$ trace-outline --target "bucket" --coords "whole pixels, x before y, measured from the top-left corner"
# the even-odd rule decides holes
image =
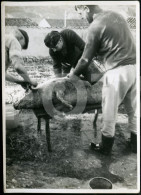
[[[12,129],[16,128],[19,124],[19,111],[15,110],[12,104],[6,104],[6,129]]]
[[[92,189],[112,189],[112,182],[106,178],[102,177],[94,177],[94,178],[90,180],[89,184]]]

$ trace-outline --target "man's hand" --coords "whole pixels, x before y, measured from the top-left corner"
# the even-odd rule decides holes
[[[27,82],[25,81],[21,81],[17,83],[20,84],[22,87],[23,88],[26,90],[29,89],[29,85],[31,85]]]
[[[82,81],[81,79],[81,78],[73,74],[73,72],[72,72],[68,74],[67,77],[74,81],[75,81],[81,80],[82,82],[83,80]],[[90,87],[91,87],[91,85],[89,81],[85,80],[84,80],[84,84],[85,86]]]
[[[23,80],[19,81],[18,84],[19,84],[27,91],[30,89],[32,89],[32,86],[35,87],[37,86],[37,82],[35,80],[31,80],[31,83],[27,82]]]
[[[75,73],[71,72],[66,76],[69,78],[74,81],[78,81],[80,78],[77,76],[73,74]]]
[[[31,86],[36,87],[38,84],[36,80],[34,79],[30,79],[30,82]]]
[[[85,88],[86,87],[90,87],[88,88],[92,87],[91,83],[88,81],[84,81]]]

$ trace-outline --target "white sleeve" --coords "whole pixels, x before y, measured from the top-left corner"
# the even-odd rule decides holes
[[[12,38],[9,42],[9,58],[13,65],[17,62],[18,62],[22,61],[22,57],[21,50],[22,52],[21,46],[17,39],[16,38]]]

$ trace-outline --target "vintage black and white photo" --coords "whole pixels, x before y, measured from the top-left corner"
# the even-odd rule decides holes
[[[140,150],[140,87],[139,34],[139,1],[51,1],[38,2],[2,2],[2,60],[3,132],[3,168],[4,192],[45,193],[95,193],[99,192],[106,193],[137,193],[140,189],[140,160],[139,156]]]

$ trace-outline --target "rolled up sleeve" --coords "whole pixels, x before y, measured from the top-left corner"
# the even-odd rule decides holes
[[[82,58],[89,62],[95,57],[96,57],[98,49],[99,49],[100,42],[99,33],[99,29],[89,29],[86,41],[86,43],[83,54],[82,53]]]
[[[100,45],[100,41],[99,34],[98,30],[94,28],[89,28],[88,34],[87,37],[86,43],[82,56],[78,62],[73,73],[78,76],[84,72],[88,67],[92,59],[96,56]]]
[[[23,60],[21,50],[22,52],[21,46],[17,39],[15,38],[11,39],[11,40],[9,44],[9,58],[13,66],[14,66],[18,63],[21,63],[19,64],[23,63]]]

